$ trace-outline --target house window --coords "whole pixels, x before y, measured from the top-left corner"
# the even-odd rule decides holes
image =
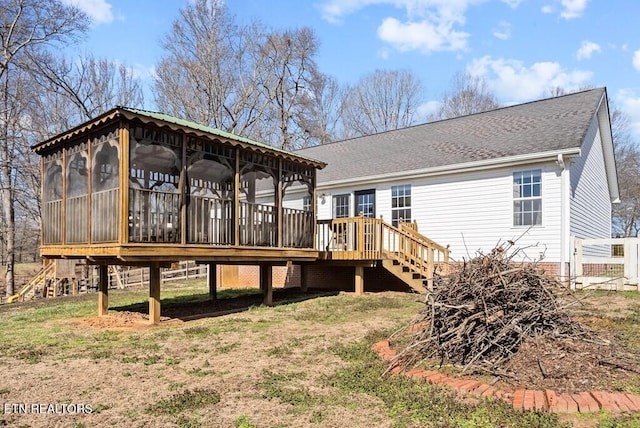
[[[359,216],[362,215],[366,217],[373,218],[375,217],[375,190],[368,190],[362,191],[355,192],[356,205],[355,208],[355,215]]]
[[[342,218],[349,217],[349,204],[350,194],[345,194],[343,195],[337,195],[333,196],[333,210],[334,208],[333,217],[336,218]]]
[[[513,206],[514,226],[523,226],[538,225],[542,224],[542,207],[541,184],[541,169],[516,172],[513,173]]]
[[[303,210],[306,211],[310,211],[312,210],[311,201],[311,196],[308,195],[303,197]]]
[[[391,186],[392,198],[391,197],[392,206],[392,224],[397,227],[400,219],[405,222],[412,222],[411,209],[411,185],[407,184],[407,185]]]

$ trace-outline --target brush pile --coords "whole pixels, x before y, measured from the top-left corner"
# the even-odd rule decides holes
[[[499,246],[486,255],[480,255],[464,264],[448,276],[434,278],[434,290],[425,297],[425,306],[413,322],[412,331],[416,331],[411,342],[397,357],[405,365],[414,365],[425,359],[438,359],[443,363],[462,367],[466,370],[496,372],[499,367],[510,359],[527,339],[542,336],[581,338],[587,339],[593,336],[590,331],[571,318],[566,310],[567,292],[558,281],[544,274],[534,263],[516,264],[511,260],[518,251],[507,254],[511,246]]]

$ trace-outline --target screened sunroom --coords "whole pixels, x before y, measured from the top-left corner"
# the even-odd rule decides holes
[[[224,132],[161,114],[118,106],[97,118],[32,147],[42,158],[42,256],[47,257],[80,257],[94,259],[110,259],[119,263],[190,259],[236,261],[314,259],[315,208],[315,203],[302,203],[296,201],[315,201],[316,169],[324,167],[322,163]]]

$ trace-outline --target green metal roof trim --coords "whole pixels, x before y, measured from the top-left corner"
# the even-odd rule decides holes
[[[183,128],[187,128],[207,134],[217,136],[228,140],[235,141],[259,148],[269,152],[274,152],[290,158],[303,160],[313,164],[320,169],[325,167],[326,163],[315,159],[281,149],[240,136],[214,128],[161,113],[121,106],[118,106],[97,117],[31,147],[32,150],[38,152],[53,145],[62,140],[73,137],[116,117],[121,113],[129,113],[133,115],[176,125]]]
[[[180,126],[189,128],[218,136],[224,138],[238,141],[263,148],[268,150],[311,161],[322,165],[326,165],[326,163],[304,156],[271,146],[267,144],[252,140],[248,138],[240,136],[215,128],[210,127],[190,121],[178,118],[162,113],[120,106],[119,109],[131,112],[135,114],[149,117],[154,119],[172,123]]]

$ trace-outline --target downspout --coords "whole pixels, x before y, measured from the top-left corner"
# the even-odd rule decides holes
[[[569,235],[570,231],[568,222],[570,214],[568,197],[569,199],[568,185],[569,181],[567,176],[569,172],[564,158],[562,154],[558,154],[556,163],[560,167],[561,171],[560,175],[561,179],[561,199],[560,232],[561,236],[560,251],[560,264],[559,275],[562,281],[567,280],[567,271],[566,266],[569,261]]]

